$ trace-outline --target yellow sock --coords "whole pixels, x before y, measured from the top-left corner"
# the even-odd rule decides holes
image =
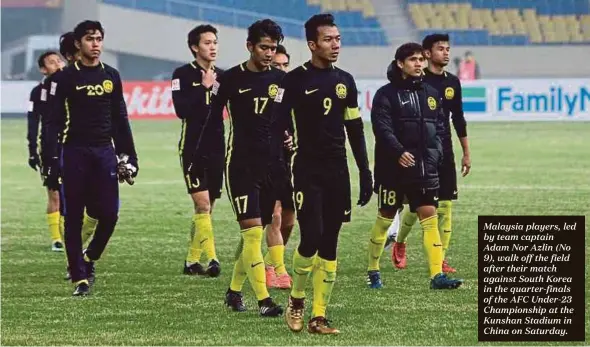
[[[312,317],[326,317],[326,308],[329,303],[336,276],[337,264],[337,260],[329,261],[318,257],[320,260],[320,265],[313,271],[313,292]]]
[[[230,284],[230,288],[232,291],[241,292],[244,284],[247,278],[247,273],[244,267],[244,264],[241,252],[235,261]]]
[[[274,266],[272,260],[270,252],[270,246],[269,249],[265,255],[264,254],[264,258],[265,266]]]
[[[305,298],[305,290],[307,278],[312,271],[314,267],[315,255],[311,257],[305,257],[300,254],[296,248],[293,257],[293,284],[291,292],[291,296],[298,299]]]
[[[53,242],[57,242],[57,241],[61,242],[62,240],[59,227],[60,221],[60,213],[58,212],[54,212],[52,213],[48,213],[47,216],[47,222],[49,229],[52,241]]]
[[[406,207],[402,212],[400,229],[397,237],[396,242],[405,243],[408,236],[413,226],[416,222],[417,218],[417,214],[410,212],[409,207]]]
[[[84,216],[82,228],[82,243],[83,245],[91,238],[95,231],[98,223],[98,220],[92,217],[90,217],[85,211]]]
[[[423,243],[424,249],[428,260],[431,278],[442,272],[442,246],[438,229],[438,218],[436,215],[422,220],[420,223],[424,232]]]
[[[380,257],[383,251],[384,246],[387,236],[387,231],[393,220],[378,216],[372,229],[371,232],[368,248],[368,271],[375,271],[380,269],[379,265]]]
[[[269,255],[270,260],[272,265],[275,269],[275,273],[280,275],[286,273],[286,268],[284,262],[284,257],[285,245],[278,245],[276,246],[269,247],[267,255]]]
[[[211,215],[208,213],[203,214],[195,214],[193,218],[195,225],[195,229],[198,230],[200,246],[208,262],[214,259],[217,260],[214,241],[213,228],[211,219]]]
[[[190,238],[188,253],[186,258],[186,262],[191,264],[199,262],[201,257],[202,251],[203,251],[201,247],[200,240],[200,235],[199,230],[196,226],[196,220],[198,215],[196,214],[192,216],[191,231],[191,240]]]
[[[449,246],[452,232],[452,201],[448,200],[438,202],[440,203],[437,212],[439,220],[439,229],[440,237],[442,245],[442,256],[444,261]]]
[[[241,231],[242,237],[244,242],[242,251],[243,265],[246,270],[249,281],[258,301],[270,297],[266,285],[266,279],[264,263],[261,247],[264,231],[262,226],[255,226]]]

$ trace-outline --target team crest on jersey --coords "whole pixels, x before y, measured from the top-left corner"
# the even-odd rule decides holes
[[[112,93],[113,89],[113,82],[110,80],[106,80],[104,81],[103,82],[103,87],[105,92],[108,93]]]
[[[268,93],[270,97],[274,99],[276,96],[278,92],[278,85],[274,84],[271,84],[268,89]]]
[[[428,97],[427,102],[428,105],[431,110],[435,110],[437,106],[437,102],[436,102],[435,98],[431,97]]]
[[[340,83],[336,85],[336,95],[341,99],[345,99],[347,95],[347,88],[344,84]]]
[[[455,92],[453,88],[451,87],[447,87],[445,90],[445,97],[448,101],[449,100],[453,99]]]

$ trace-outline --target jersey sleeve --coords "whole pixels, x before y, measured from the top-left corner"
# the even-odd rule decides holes
[[[364,127],[358,105],[358,93],[355,81],[350,75],[349,88],[346,99],[347,103],[344,118],[346,131],[356,164],[360,172],[369,171],[369,167],[365,136],[364,135]]]
[[[396,159],[400,157],[405,152],[404,148],[395,135],[394,127],[392,119],[393,107],[389,99],[383,89],[378,90],[373,99],[371,114],[371,118],[373,130],[376,142],[382,142],[389,149]]]
[[[39,129],[39,124],[41,120],[40,106],[41,100],[41,91],[42,89],[40,85],[39,85],[33,89],[30,94],[28,110],[27,117],[27,123],[28,127],[27,136],[28,143],[29,157],[37,156],[37,141]]]
[[[361,118],[358,102],[358,90],[355,82],[352,76],[348,75],[348,89],[346,98],[347,106],[345,110],[344,119],[347,121]]]
[[[43,119],[43,128],[46,136],[44,136],[43,149],[44,162],[50,162],[58,157],[58,148],[59,138],[65,128],[67,118],[66,113],[67,112],[65,103],[68,95],[68,91],[71,87],[69,82],[65,73],[61,73],[48,83],[48,92],[47,115]]]
[[[459,79],[457,77],[456,82],[454,87],[456,91],[455,97],[453,99],[450,107],[452,123],[458,137],[462,138],[467,136],[467,126],[464,114],[462,102],[462,87]]]
[[[119,154],[125,153],[131,157],[137,159],[137,155],[134,143],[134,141],[128,117],[127,107],[124,99],[122,83],[120,76],[117,70],[113,70],[113,89],[111,105],[111,113],[113,120],[113,139],[115,146],[116,153]]]
[[[193,86],[193,82],[189,77],[180,67],[174,71],[171,82],[171,87],[173,103],[177,117],[181,119],[187,119],[199,114],[208,112],[209,104],[209,97],[208,90],[200,83],[195,83]],[[194,93],[195,89],[199,89],[200,93]]]

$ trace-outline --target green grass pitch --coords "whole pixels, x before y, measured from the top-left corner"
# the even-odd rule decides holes
[[[368,290],[365,285],[368,233],[376,215],[376,198],[365,208],[353,208],[353,222],[343,227],[340,238],[338,276],[327,315],[342,332],[339,336],[313,336],[305,332],[294,334],[289,331],[283,318],[265,319],[259,317],[252,291],[246,283],[245,296],[249,312],[241,314],[229,312],[223,306],[224,293],[229,284],[233,255],[240,234],[226,195],[217,203],[213,216],[217,250],[222,266],[222,275],[216,279],[186,277],[181,272],[188,241],[192,204],[185,191],[176,150],[181,124],[176,121],[137,121],[132,123],[141,166],[136,186],[122,186],[120,220],[103,258],[97,264],[97,281],[91,297],[85,299],[71,298],[72,285],[62,279],[65,267],[63,254],[51,253],[45,215],[46,195],[40,183],[39,175],[28,168],[25,138],[26,124],[22,119],[2,121],[2,181],[1,344],[6,345],[365,345],[477,345],[477,216],[489,214],[530,214],[588,215],[590,196],[589,123],[470,123],[468,132],[472,147],[473,171],[468,177],[459,179],[459,199],[454,206],[454,230],[448,259],[466,283],[457,291],[433,291],[429,289],[428,272],[422,248],[421,234],[416,226],[408,241],[408,269],[394,272],[387,252],[381,262],[384,290]],[[286,263],[290,270],[293,251],[299,240],[297,227],[286,251]],[[358,195],[357,174],[353,158],[349,155],[354,203]],[[271,294],[281,305],[286,303],[288,291],[271,290]],[[373,144],[370,126],[365,126],[371,159]],[[588,246],[589,222],[586,218],[586,241]],[[456,146],[457,160],[460,164],[460,148]],[[590,327],[586,324],[587,339]]]

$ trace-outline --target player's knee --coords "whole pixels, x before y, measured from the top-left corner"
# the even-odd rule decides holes
[[[308,244],[304,244],[302,241],[298,247],[298,253],[302,256],[307,258],[311,258],[312,257],[316,254],[318,250],[316,246],[317,245]]]
[[[208,191],[203,191],[205,192],[199,192],[192,195],[194,206],[195,212],[199,214],[211,213],[211,204],[210,200],[208,196]]]
[[[318,256],[323,259],[330,261],[332,261],[336,260],[337,247],[336,244],[331,245],[323,244],[319,247],[318,252]]]
[[[397,210],[398,209],[392,208],[383,208],[379,209],[379,216],[380,216],[387,219],[392,219],[395,217]]]
[[[419,220],[422,220],[436,215],[436,208],[433,206],[421,206],[416,209],[416,210]]]
[[[52,213],[57,212],[59,211],[60,205],[59,192],[50,190],[48,194],[48,202],[47,207],[48,213]]]
[[[203,202],[201,203],[196,203],[195,206],[195,212],[198,214],[207,214],[211,213],[211,205],[207,202]]]

